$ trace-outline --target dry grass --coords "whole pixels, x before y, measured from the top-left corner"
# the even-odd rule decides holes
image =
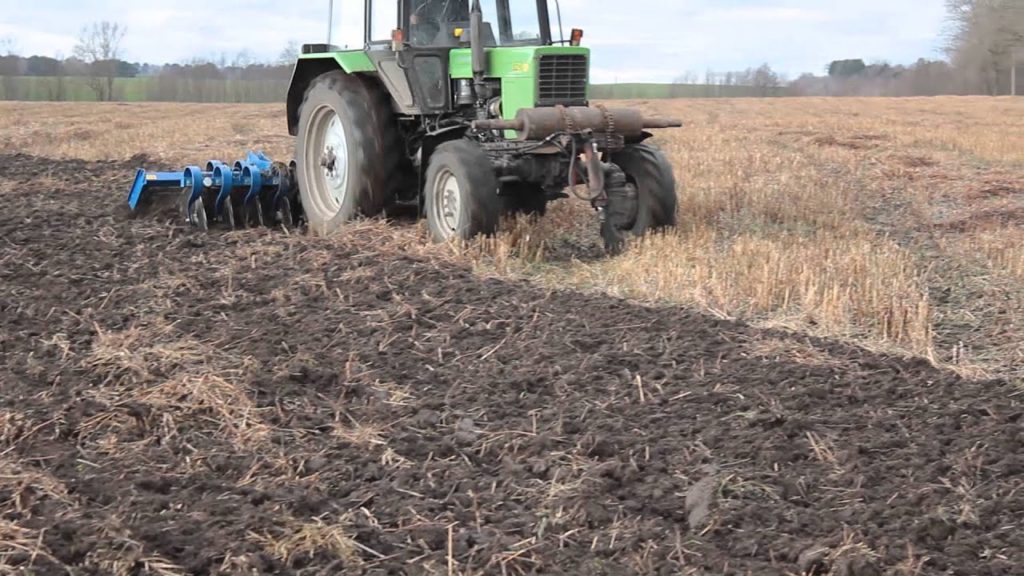
[[[32,103],[0,103],[0,153],[20,152],[50,157],[67,157],[91,160],[127,159],[143,152],[158,161],[188,161],[192,163],[204,163],[209,158],[233,158],[248,149],[261,149],[273,156],[282,158],[291,154],[292,142],[286,131],[284,106],[217,104],[193,104],[159,105],[123,103],[50,103],[43,105]],[[238,126],[246,126],[247,130],[238,130]]]
[[[994,277],[1024,283],[1024,228],[1006,227],[992,230],[979,231],[963,238],[949,239],[942,244],[944,249],[967,261],[973,261],[990,271]]]
[[[241,446],[251,447],[261,445],[269,431],[246,386],[245,359],[234,358],[215,343],[182,338],[172,326],[158,322],[154,325],[134,326],[120,332],[104,332],[97,327],[97,336],[88,357],[83,359],[84,366],[103,369],[109,380],[93,391],[94,400],[118,409],[83,422],[78,428],[84,439],[94,440],[111,452],[123,449],[116,441],[116,433],[139,428],[160,430],[163,437],[174,436],[175,420],[199,415],[219,426],[219,430]]]
[[[360,564],[360,546],[348,535],[346,522],[328,523],[321,520],[304,521],[293,521],[276,535],[261,535],[255,537],[270,554],[290,566],[301,560],[311,560],[318,554],[326,553],[343,560],[349,567]]]
[[[724,316],[754,318],[769,316],[828,334],[875,337],[884,341],[905,345],[918,352],[927,352],[931,345],[929,303],[911,256],[897,246],[865,236],[840,237],[824,232],[805,237],[788,233],[768,238],[744,235],[729,240],[707,229],[698,233],[653,238],[641,244],[627,259],[578,265],[572,270],[575,280],[589,286],[602,286],[613,294],[649,300],[697,304]]]
[[[0,505],[6,508],[12,508],[20,513],[26,513],[31,509],[32,505],[42,499],[65,504],[70,503],[70,497],[66,487],[58,480],[49,474],[34,470],[22,463],[13,463],[6,460],[0,460],[0,490],[12,495],[9,501],[0,501]]]
[[[41,543],[41,534],[35,531],[29,530],[7,520],[0,519],[0,573],[18,573],[16,566],[23,566],[27,564],[29,568],[34,567],[38,560],[46,560],[53,561],[53,558]]]
[[[763,339],[754,339],[748,345],[751,355],[771,361],[784,359],[791,362],[813,366],[826,366],[834,367],[842,365],[842,359],[835,357],[826,351],[815,347],[810,344],[793,340],[785,340],[774,338],[767,338]]]
[[[618,259],[594,259],[595,227],[589,208],[575,202],[558,204],[541,223],[513,222],[500,237],[450,252],[433,248],[433,257],[467,260],[487,274],[524,276],[544,284],[602,291],[644,301],[678,303],[767,325],[788,327],[926,355],[969,374],[1023,376],[1024,340],[1017,327],[1024,314],[1024,176],[1024,103],[1007,98],[811,99],[648,101],[622,103],[685,119],[684,129],[659,133],[656,142],[665,150],[680,176],[680,229],[672,235],[650,239]],[[280,106],[35,104],[0,103],[0,152],[24,152],[53,157],[126,159],[140,152],[170,164],[196,163],[212,156],[234,158],[252,146],[286,158],[292,154]],[[424,238],[422,226],[405,228],[382,239],[392,247],[430,255],[431,248],[412,248]],[[356,227],[353,233],[381,233],[380,226]],[[202,126],[203,139],[180,126]]]

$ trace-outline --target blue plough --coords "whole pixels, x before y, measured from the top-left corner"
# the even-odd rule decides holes
[[[137,171],[128,199],[129,207],[133,213],[139,213],[148,206],[157,190],[181,190],[180,206],[184,217],[190,224],[207,231],[212,223],[223,223],[232,228],[248,228],[260,226],[295,226],[302,216],[295,176],[295,162],[287,164],[273,161],[261,152],[250,152],[244,160],[240,160],[231,165],[218,161],[208,161],[204,170],[197,166],[189,166],[180,172],[151,172],[141,168]]]

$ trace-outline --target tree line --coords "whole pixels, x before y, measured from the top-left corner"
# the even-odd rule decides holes
[[[710,70],[704,73],[703,79],[696,73],[688,72],[676,77],[674,84],[679,85],[701,86],[707,97],[727,97],[738,92],[732,88],[745,88],[740,92],[747,96],[766,97],[784,95],[786,80],[784,76],[774,71],[769,64],[765,63],[758,67],[743,70],[720,73]]]
[[[788,93],[795,96],[878,96],[901,97],[951,95],[964,95],[974,93],[962,82],[956,69],[945,61],[922,59],[910,65],[893,65],[883,62],[869,64],[861,59],[838,60],[830,63],[824,76],[804,74],[788,85]]]
[[[299,47],[294,42],[285,47],[276,63],[259,62],[244,50],[229,61],[224,55],[216,61],[198,58],[188,63],[158,65],[127,61],[121,58],[126,28],[118,23],[104,21],[82,28],[71,57],[57,58],[36,55],[25,57],[17,55],[13,40],[0,38],[0,99],[16,100],[41,99],[56,101],[90,99],[100,101],[127,100],[154,100],[207,102],[228,101],[277,101],[283,97]]]
[[[706,71],[703,77],[691,72],[679,76],[674,80],[677,85],[699,86],[706,97],[728,97],[737,93],[736,88],[744,88],[746,96],[929,96],[970,93],[957,78],[955,69],[945,61],[921,59],[910,65],[894,65],[884,62],[868,64],[862,59],[836,60],[827,65],[825,75],[804,74],[792,80],[775,71],[767,64],[743,70],[726,72]]]

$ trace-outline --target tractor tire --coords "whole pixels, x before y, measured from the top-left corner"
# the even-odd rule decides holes
[[[671,164],[660,149],[648,144],[635,144],[611,155],[609,161],[616,165],[625,173],[626,179],[636,190],[635,209],[626,219],[615,213],[615,205],[610,205],[609,215],[601,228],[606,250],[613,255],[623,251],[629,236],[640,237],[652,232],[676,226],[678,201],[675,178]]]
[[[492,235],[497,231],[503,211],[503,202],[498,193],[499,186],[489,157],[480,146],[467,140],[455,140],[440,145],[431,156],[425,178],[425,208],[429,230],[434,241],[440,243],[456,240],[469,240],[480,235]]]
[[[299,114],[299,126],[296,142],[296,172],[301,202],[310,230],[321,235],[332,234],[357,217],[377,217],[394,197],[395,190],[391,183],[394,172],[389,172],[397,160],[405,157],[404,150],[393,149],[397,137],[397,126],[392,116],[381,113],[378,94],[361,79],[341,71],[333,71],[316,78],[307,90]]]

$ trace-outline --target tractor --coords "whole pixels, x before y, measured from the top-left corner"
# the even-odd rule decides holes
[[[553,39],[548,0],[431,0],[364,0],[364,47],[348,50],[329,43],[303,45],[287,94],[287,127],[295,139],[295,157],[290,165],[273,164],[263,156],[229,167],[217,161],[181,174],[166,174],[166,185],[186,188],[185,212],[190,222],[204,227],[212,220],[254,223],[291,223],[300,212],[312,232],[331,235],[357,218],[378,216],[393,207],[408,206],[425,216],[431,237],[439,243],[495,234],[503,217],[518,214],[543,216],[550,202],[574,195],[590,203],[596,211],[606,249],[617,253],[632,236],[676,225],[676,178],[663,152],[646,142],[652,129],[680,127],[681,121],[646,116],[637,110],[593,105],[589,102],[590,50],[582,45],[583,30],[573,29],[569,38]],[[147,185],[160,186],[161,175],[139,173],[132,195],[136,203]]]

